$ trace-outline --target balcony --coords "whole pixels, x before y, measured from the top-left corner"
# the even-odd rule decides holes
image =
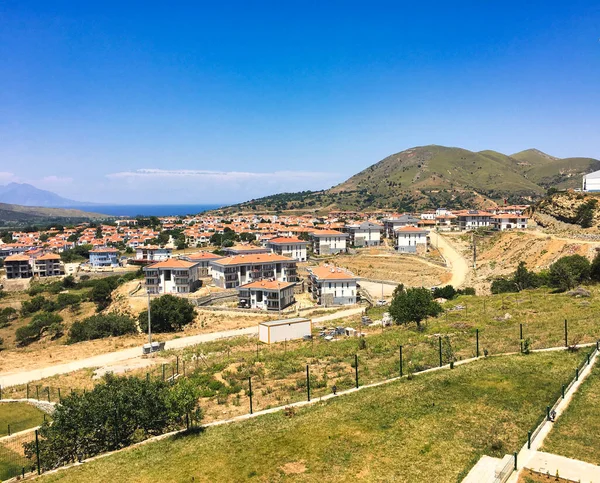
[[[176,285],[188,285],[189,283],[189,278],[180,278],[176,277],[174,280]]]

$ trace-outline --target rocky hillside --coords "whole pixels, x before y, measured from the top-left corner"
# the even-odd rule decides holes
[[[319,209],[389,209],[404,211],[441,206],[452,208],[467,207],[486,208],[504,199],[514,203],[528,203],[540,199],[549,187],[562,188],[580,186],[582,175],[600,168],[600,161],[590,158],[572,158],[560,159],[532,149],[509,155],[490,150],[474,152],[459,148],[432,145],[412,148],[392,155],[374,164],[331,189],[317,192],[287,193],[265,197],[230,207],[229,211],[242,210],[271,211]]]
[[[545,227],[551,227],[556,231],[587,229],[592,229],[596,232],[600,223],[600,194],[587,194],[576,192],[568,191],[554,194],[543,199],[532,208],[532,214],[535,221],[539,224]]]

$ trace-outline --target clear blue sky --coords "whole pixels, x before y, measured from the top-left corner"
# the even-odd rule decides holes
[[[0,2],[0,184],[13,180],[27,182],[77,200],[116,203],[190,203],[233,202],[275,192],[327,188],[386,156],[416,145],[435,144],[458,146],[474,150],[493,149],[509,154],[532,146],[556,156],[600,156],[600,2],[475,2],[279,2],[26,1]]]

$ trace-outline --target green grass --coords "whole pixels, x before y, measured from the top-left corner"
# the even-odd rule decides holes
[[[0,437],[8,435],[8,425],[10,424],[11,433],[14,433],[38,426],[42,424],[44,413],[30,404],[24,403],[0,403]]]
[[[553,453],[588,462],[593,464],[600,465],[600,446],[597,441],[600,433],[600,420],[598,416],[600,409],[600,367],[596,364],[588,378],[578,390],[565,413],[557,420],[543,447],[543,451]]]
[[[260,417],[243,422],[208,429],[199,434],[179,436],[133,449],[46,477],[47,482],[63,481],[78,482],[113,480],[117,474],[120,481],[281,481],[289,479],[300,481],[369,481],[454,482],[466,473],[482,454],[498,456],[515,451],[525,442],[527,432],[539,419],[583,357],[583,353],[554,352],[484,359],[455,369],[420,375],[380,387],[368,389],[309,407]]]

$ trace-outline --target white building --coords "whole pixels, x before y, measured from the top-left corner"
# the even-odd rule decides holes
[[[172,248],[162,247],[150,245],[141,245],[136,248],[136,253],[135,260],[139,262],[143,262],[147,263],[163,261],[171,258],[172,252]]]
[[[199,280],[197,263],[176,259],[169,259],[144,267],[144,271],[146,279],[146,287],[150,294],[182,294],[194,292],[201,284]]]
[[[350,235],[334,230],[319,230],[311,233],[310,235],[313,242],[313,253],[317,255],[326,255],[346,252],[347,248],[347,240]]]
[[[89,251],[89,264],[93,267],[97,268],[102,267],[119,267],[118,256],[118,251],[114,248],[110,248],[107,247],[103,248],[97,248]]]
[[[491,221],[492,214],[488,212],[476,210],[472,210],[468,211],[463,211],[456,213],[458,220],[458,226],[460,230],[473,230],[478,228],[487,227],[491,225]]]
[[[308,242],[295,237],[276,237],[278,238],[273,238],[267,241],[267,247],[274,253],[288,257],[300,262],[303,262],[307,260],[307,248]]]
[[[596,171],[583,176],[582,191],[587,192],[600,192],[600,171]]]
[[[296,260],[273,253],[265,254],[243,255],[222,258],[211,262],[210,263],[214,285],[223,288],[234,288],[254,281],[272,279],[283,282],[297,282],[297,264]]]
[[[396,248],[399,252],[410,253],[416,253],[419,248],[423,249],[427,249],[429,238],[428,240],[429,231],[414,227],[408,226],[400,227],[395,230],[396,240]]]
[[[524,215],[504,214],[500,214],[491,216],[493,228],[502,231],[512,229],[526,229],[527,227],[528,217]]]
[[[206,251],[195,253],[181,256],[180,258],[191,262],[197,263],[199,277],[212,277],[212,273],[210,265],[211,262],[223,258],[222,256]]]
[[[295,318],[291,319],[262,322],[259,325],[259,340],[264,343],[270,344],[276,342],[298,339],[311,335],[312,331],[312,324],[310,319],[300,318]]]
[[[357,300],[357,282],[358,278],[345,269],[328,265],[325,265],[313,268],[308,268],[309,274],[309,290],[312,294],[312,298],[320,305],[326,306],[339,305],[348,305],[355,304]]]
[[[381,234],[383,230],[383,226],[368,221],[363,223],[355,225],[347,225],[346,228],[349,234],[349,243],[354,246],[359,247],[377,246],[381,244]]]
[[[238,296],[239,306],[243,308],[255,308],[265,310],[282,310],[295,302],[294,291],[295,282],[282,282],[270,280],[262,280],[249,283],[238,287]]]
[[[399,227],[408,226],[417,226],[419,219],[407,214],[403,214],[402,216],[386,218],[383,220],[384,224],[384,229],[385,235],[389,238],[393,238],[395,229]]]

